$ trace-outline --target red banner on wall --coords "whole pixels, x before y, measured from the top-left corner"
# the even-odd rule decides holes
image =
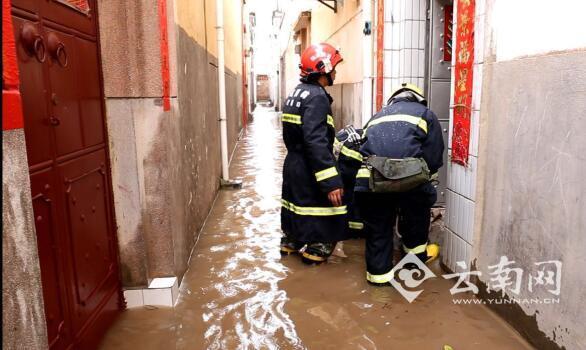
[[[457,0],[456,43],[455,82],[452,145],[452,162],[466,166],[468,161],[468,156],[470,136],[470,127],[472,98],[473,76],[474,48],[474,30],[475,8],[475,0]]]
[[[2,72],[3,78],[2,101],[2,130],[10,130],[23,128],[23,114],[21,100],[21,96],[19,90],[19,75],[11,13],[11,9],[10,0],[2,0]]]
[[[163,111],[170,111],[170,64],[168,40],[167,4],[166,0],[159,0],[159,18],[160,40],[161,65],[162,83],[162,87]]]

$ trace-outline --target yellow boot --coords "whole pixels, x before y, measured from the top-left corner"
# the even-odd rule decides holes
[[[426,250],[427,258],[428,259],[424,260],[426,264],[429,264],[438,258],[440,254],[440,247],[437,243],[432,243],[427,245]]]

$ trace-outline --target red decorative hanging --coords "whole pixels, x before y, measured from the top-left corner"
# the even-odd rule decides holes
[[[474,38],[475,0],[457,0],[456,45],[455,80],[452,145],[452,162],[466,166],[468,161],[470,130],[471,110],[473,87]]]

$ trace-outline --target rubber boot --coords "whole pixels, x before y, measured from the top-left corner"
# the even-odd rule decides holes
[[[322,243],[317,242],[308,244],[305,250],[302,255],[302,261],[308,264],[319,264],[327,260],[327,259],[332,253],[335,247],[335,243]]]
[[[426,251],[422,253],[415,255],[420,261],[427,265],[429,265],[439,257],[440,251],[440,247],[438,244],[432,243],[426,246]],[[410,270],[414,269],[418,269],[417,265],[412,263],[408,263],[403,267]],[[403,252],[403,257],[405,257],[407,253]]]
[[[439,257],[440,253],[440,247],[438,244],[433,243],[429,244],[428,244],[426,248],[426,252],[419,254],[416,255],[421,261],[428,265],[434,261]]]
[[[299,242],[296,241],[286,236],[281,237],[280,249],[280,253],[283,255],[287,255],[299,253],[299,251],[304,245],[303,243]]]
[[[438,244],[433,243],[429,243],[425,249],[425,252],[419,254],[415,254],[415,256],[421,260],[424,264],[429,265],[439,257],[440,247]]]

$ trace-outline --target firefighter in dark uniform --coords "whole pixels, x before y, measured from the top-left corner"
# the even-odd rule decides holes
[[[335,130],[331,107],[332,99],[323,87],[332,85],[336,75],[335,66],[343,60],[340,54],[332,45],[323,43],[308,47],[302,54],[300,67],[301,73],[301,82],[285,101],[282,114],[283,137],[287,150],[283,171],[281,225],[284,235],[281,241],[280,252],[287,254],[302,251],[302,260],[307,263],[321,263],[331,255],[337,241],[347,239],[346,220],[347,208],[343,201],[343,183],[333,153]]]
[[[337,133],[334,143],[334,153],[337,157],[338,165],[344,186],[344,202],[347,206],[348,210],[348,222],[347,229],[351,238],[364,238],[363,231],[364,226],[359,216],[359,212],[354,200],[354,190],[356,182],[356,175],[363,162],[363,157],[360,153],[360,146],[367,140],[363,135],[363,129],[355,129],[352,125],[348,125]]]
[[[398,218],[398,231],[401,237],[404,253],[414,253],[422,262],[429,263],[439,255],[439,245],[428,243],[431,209],[437,198],[436,190],[432,183],[427,180],[414,188],[404,192],[390,193],[375,193],[369,180],[372,167],[363,166],[357,171],[355,191],[356,201],[364,227],[366,238],[366,249],[367,281],[374,284],[387,284],[393,277],[391,273],[393,265],[393,229]],[[369,120],[364,129],[365,142],[360,148],[360,153],[363,157],[376,156],[392,160],[414,159],[419,162],[424,161],[422,168],[426,166],[431,180],[437,177],[437,173],[443,164],[443,155],[444,145],[441,127],[434,113],[428,107],[422,91],[416,86],[409,84],[403,84],[391,96],[387,104]]]

